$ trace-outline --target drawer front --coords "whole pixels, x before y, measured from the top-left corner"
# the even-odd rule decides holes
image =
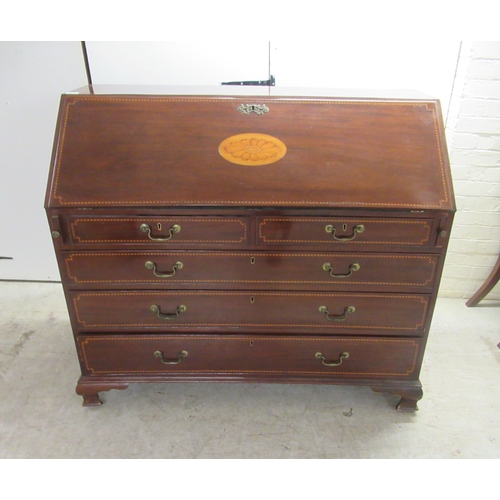
[[[428,295],[331,293],[257,292],[198,292],[194,291],[150,292],[86,292],[70,294],[73,304],[76,327],[81,331],[138,329],[203,330],[231,332],[238,328],[254,331],[283,331],[311,333],[332,333],[341,332],[372,335],[390,334],[407,335],[418,335],[423,333],[429,300]]]
[[[434,219],[359,218],[269,217],[260,217],[258,221],[258,240],[259,244],[278,245],[318,245],[338,248],[343,245],[379,245],[428,247],[431,243],[431,237]]]
[[[375,290],[416,288],[429,291],[433,286],[438,255],[400,255],[321,253],[199,252],[152,252],[92,252],[64,253],[64,270],[69,284],[76,286],[160,286],[164,288],[206,288],[255,289],[260,287],[288,289],[312,289],[337,290],[370,288]]]
[[[145,374],[200,375],[210,376],[255,374],[265,376],[282,375],[338,377],[378,377],[396,378],[416,376],[420,339],[304,337],[273,337],[242,335],[238,336],[181,336],[157,335],[129,335],[125,336],[105,335],[90,336],[80,335],[78,342],[84,374],[95,375]]]
[[[243,245],[247,244],[248,236],[248,219],[243,217],[226,218],[222,217],[181,217],[106,217],[72,218],[69,223],[71,242],[76,245],[81,244],[134,244],[158,246],[202,246]]]

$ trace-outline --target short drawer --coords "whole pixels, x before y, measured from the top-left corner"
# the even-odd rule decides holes
[[[290,289],[355,290],[370,289],[375,291],[396,290],[421,290],[430,291],[433,286],[438,259],[438,255],[399,254],[258,252],[178,252],[172,251],[156,252],[152,251],[130,252],[63,252],[63,271],[69,284],[75,287],[99,286],[104,287],[148,287],[155,286],[165,288],[245,289],[270,288]]]
[[[280,331],[315,334],[319,332],[328,333],[344,332],[371,335],[391,334],[396,335],[418,335],[423,333],[429,302],[429,295],[392,294],[269,292],[184,291],[104,292],[93,292],[70,293],[77,329],[81,331],[119,331],[136,329],[179,330],[197,330],[231,332],[237,329],[252,331]]]
[[[69,219],[69,229],[71,241],[74,245],[83,244],[132,244],[157,246],[208,246],[233,245],[246,245],[248,238],[248,219],[244,217],[208,217],[181,216],[177,217],[76,217]]]
[[[282,375],[338,377],[402,378],[416,376],[420,339],[305,337],[273,337],[244,335],[234,336],[175,336],[166,335],[82,335],[77,338],[83,371],[87,375],[145,375],[163,374],[219,377],[223,375],[233,376],[254,374],[271,377]]]
[[[375,218],[361,218],[269,217],[259,217],[258,222],[258,240],[259,244],[276,245],[318,245],[338,248],[349,244],[361,247],[365,245],[414,246],[423,248],[430,246],[432,230],[434,226],[434,219]]]

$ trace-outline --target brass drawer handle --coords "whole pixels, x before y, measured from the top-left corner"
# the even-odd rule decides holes
[[[347,317],[348,314],[351,314],[355,312],[355,308],[356,307],[352,306],[345,307],[343,315],[335,316],[330,315],[327,307],[322,305],[319,309],[320,312],[325,314],[325,315],[329,320],[334,321],[344,321]]]
[[[349,358],[349,353],[347,352],[342,352],[340,355],[339,360],[338,362],[332,361],[325,361],[325,357],[324,356],[321,352],[317,352],[315,355],[316,358],[322,360],[323,365],[328,366],[337,366],[341,365],[343,360]]]
[[[154,356],[158,358],[160,358],[161,363],[170,365],[173,364],[179,364],[182,360],[184,358],[188,356],[188,352],[183,350],[179,354],[179,355],[178,359],[171,360],[167,359],[165,359],[162,352],[158,350],[154,352]]]
[[[160,278],[169,278],[175,275],[177,270],[179,270],[183,268],[183,263],[181,262],[177,262],[173,265],[172,270],[172,272],[168,273],[161,273],[157,271],[157,268],[155,263],[151,261],[148,261],[145,263],[145,267],[152,270],[154,275]]]
[[[159,306],[155,305],[151,305],[150,307],[150,311],[154,313],[159,317],[157,318],[168,320],[173,320],[177,319],[179,315],[187,310],[187,307],[184,305],[179,305],[174,313],[162,313]]]
[[[324,230],[328,233],[332,233],[333,239],[340,241],[349,241],[354,239],[358,233],[363,233],[365,229],[365,228],[363,224],[359,224],[359,225],[354,226],[352,235],[348,236],[336,236],[336,230],[334,226],[332,225],[327,225]]]
[[[145,224],[141,224],[140,229],[143,232],[147,232],[148,234],[148,238],[153,241],[157,241],[161,242],[163,241],[167,241],[171,239],[174,233],[179,233],[181,230],[181,226],[177,224],[173,225],[169,228],[169,236],[164,238],[154,237],[151,234],[151,228],[149,225]]]
[[[330,276],[331,276],[335,278],[343,278],[351,276],[353,272],[357,272],[360,268],[360,264],[356,263],[351,264],[349,267],[349,272],[346,274],[334,274],[332,273],[333,269],[330,263],[324,263],[322,267],[325,271],[329,272]]]

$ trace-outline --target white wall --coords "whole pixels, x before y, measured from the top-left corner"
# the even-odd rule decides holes
[[[470,298],[482,284],[493,268],[500,253],[500,42],[464,42],[462,48],[446,131],[457,205],[457,211],[440,291],[440,296],[464,298]],[[500,283],[488,294],[487,299],[500,299]]]
[[[430,41],[420,38],[416,40],[409,39],[397,43],[393,40],[337,40],[328,44],[315,41],[307,42],[301,39],[294,42],[271,42],[271,72],[276,75],[278,85],[290,86],[368,89],[396,89],[415,90],[440,99],[444,116],[446,117],[454,80],[455,72],[460,50],[460,42],[451,40]]]
[[[53,246],[43,206],[60,95],[65,91],[86,84],[85,70],[79,42],[0,42],[0,202],[0,257],[10,257],[10,259],[0,259],[0,279],[39,280],[60,280],[54,255]]]

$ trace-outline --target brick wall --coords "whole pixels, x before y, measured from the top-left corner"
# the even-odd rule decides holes
[[[446,122],[446,132],[457,205],[457,212],[451,238],[440,291],[441,297],[469,298],[482,285],[494,266],[500,253],[500,42],[462,42],[455,81]],[[487,299],[500,299],[500,283],[488,294]]]

